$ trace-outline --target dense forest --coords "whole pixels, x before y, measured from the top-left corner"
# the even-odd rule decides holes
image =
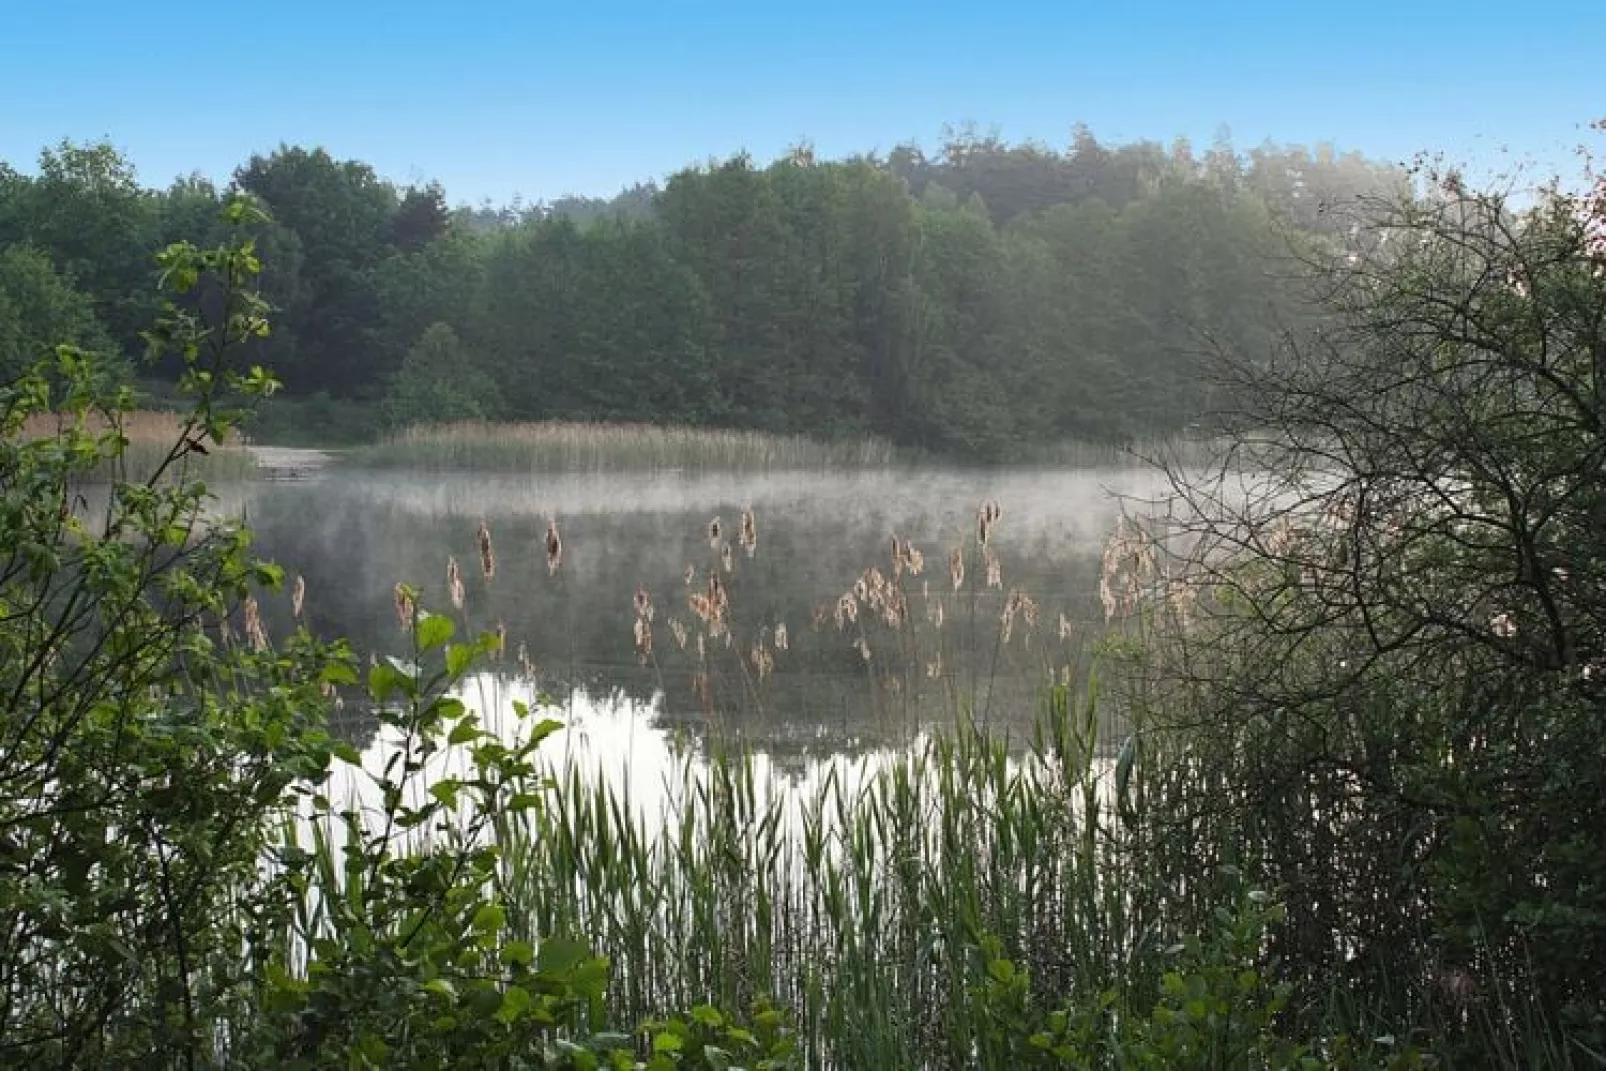
[[[113,146],[63,144],[43,151],[32,174],[0,162],[0,375],[12,376],[62,339],[123,354],[147,387],[177,376],[177,366],[142,367],[140,330],[155,310],[153,251],[175,240],[216,241],[219,207],[232,190],[256,195],[273,216],[256,234],[275,331],[244,358],[268,365],[287,383],[286,411],[317,412],[325,434],[360,435],[420,421],[462,418],[645,421],[833,436],[874,435],[921,450],[980,459],[1009,457],[1024,444],[1174,434],[1202,418],[1214,404],[1204,364],[1212,350],[1258,353],[1305,313],[1286,267],[1301,243],[1334,227],[1326,210],[1341,200],[1398,189],[1405,175],[1357,156],[1269,145],[1241,154],[1224,139],[1201,153],[1184,141],[1106,146],[1080,127],[1064,150],[961,131],[930,155],[914,147],[827,163],[803,146],[764,167],[745,155],[689,168],[611,199],[567,198],[539,205],[453,207],[438,183],[397,187],[364,163],[289,145],[241,164],[225,189],[197,175],[151,189]]]

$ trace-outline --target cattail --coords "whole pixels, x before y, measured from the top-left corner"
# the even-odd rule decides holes
[[[962,586],[965,576],[965,566],[962,548],[956,547],[950,551],[949,560],[949,569],[953,590],[958,591]]]
[[[554,575],[561,565],[563,546],[557,523],[555,518],[549,518],[545,539],[545,545],[549,575]]]
[[[995,501],[983,504],[978,513],[977,535],[979,544],[985,546],[989,543],[993,529],[1001,514],[1001,510]]]
[[[394,606],[400,627],[404,633],[411,633],[413,627],[414,611],[414,602],[411,594],[403,584],[397,583],[393,590],[393,598]]]
[[[904,547],[904,555],[910,575],[918,577],[923,572],[924,561],[922,551],[906,541]]]
[[[633,606],[636,617],[650,623],[654,617],[654,609],[651,599],[650,594],[644,586],[638,586],[633,599]]]
[[[986,583],[989,588],[1002,589],[1001,561],[991,546],[984,548],[984,556],[986,568]]]
[[[721,539],[722,527],[720,517],[716,516],[709,521],[707,528],[707,537],[711,548],[717,548]]]
[[[459,566],[455,558],[449,556],[447,564],[447,586],[452,606],[459,611],[463,611],[465,604],[465,592]]]
[[[249,596],[244,603],[244,628],[245,634],[253,649],[257,651],[265,651],[268,647],[268,638],[260,616],[259,606],[254,596]]]
[[[482,520],[478,525],[477,534],[477,542],[481,568],[484,579],[488,582],[495,577],[495,560],[490,531],[486,523]]]
[[[739,540],[749,558],[753,557],[756,551],[757,538],[755,517],[752,510],[749,506],[743,510],[740,520],[740,531]]]
[[[638,659],[644,666],[652,656],[652,630],[647,618],[638,616],[634,624],[634,637]]]
[[[787,651],[789,648],[789,635],[787,627],[784,622],[778,622],[775,627],[774,634],[774,646],[777,651]]]
[[[306,591],[305,577],[298,573],[292,587],[292,611],[293,617],[299,618],[303,610]]]
[[[725,572],[730,573],[734,569],[732,547],[726,543],[721,549],[721,561]]]

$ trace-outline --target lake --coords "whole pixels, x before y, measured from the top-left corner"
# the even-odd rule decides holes
[[[1005,728],[1029,724],[1049,678],[1083,667],[1104,619],[1097,593],[1102,551],[1125,499],[1142,503],[1165,489],[1158,473],[1137,467],[1045,471],[912,469],[724,475],[595,473],[533,476],[342,469],[312,471],[307,478],[232,486],[220,494],[220,508],[248,519],[263,554],[306,579],[305,619],[316,633],[348,637],[361,656],[406,653],[393,602],[398,580],[419,588],[426,608],[451,614],[472,629],[506,629],[505,673],[528,670],[539,690],[580,718],[600,708],[654,733],[697,735],[712,727],[778,759],[880,748],[970,708],[980,720]],[[977,545],[978,510],[986,502],[1000,509],[986,549]],[[494,547],[494,577],[483,576],[476,534],[483,522]],[[271,630],[289,627],[288,594],[264,606]],[[448,596],[448,559],[457,560],[465,608],[456,612]],[[708,609],[711,589],[727,608],[713,627],[694,611]],[[561,561],[551,568],[545,540],[551,522],[561,537]],[[954,548],[963,554],[964,578],[956,590],[949,569]],[[356,718],[345,728],[365,743],[372,726]],[[751,510],[755,541],[743,545],[743,510]],[[920,553],[894,556],[894,538]]]

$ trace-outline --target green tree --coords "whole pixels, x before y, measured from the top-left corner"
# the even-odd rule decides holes
[[[400,369],[391,381],[383,402],[385,423],[393,428],[407,425],[483,419],[494,413],[495,384],[468,361],[456,333],[447,324],[437,323],[427,328],[409,351]]]
[[[126,378],[127,370],[105,329],[95,315],[92,298],[74,288],[55,270],[46,254],[24,245],[0,248],[0,382],[11,383],[28,373],[34,365],[47,359],[61,343],[100,353],[115,379]]]

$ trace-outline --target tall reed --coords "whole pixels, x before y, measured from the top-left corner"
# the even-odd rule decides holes
[[[168,460],[173,448],[187,429],[180,413],[156,410],[135,410],[118,414],[114,423],[101,416],[92,416],[86,420],[85,430],[92,435],[120,434],[127,443],[116,457],[103,462],[91,475],[100,480],[120,479],[143,482]],[[256,472],[255,460],[236,435],[222,444],[202,443],[205,453],[191,451],[181,462],[185,475],[216,481],[248,479]],[[21,434],[25,440],[41,440],[55,436],[66,418],[44,414],[34,414],[24,422]]]
[[[801,436],[780,436],[756,431],[666,427],[643,424],[564,422],[519,423],[463,422],[411,427],[350,455],[360,465],[448,470],[497,470],[530,472],[676,469],[728,471],[883,466],[896,460],[892,446],[881,440],[865,438],[826,443]]]

